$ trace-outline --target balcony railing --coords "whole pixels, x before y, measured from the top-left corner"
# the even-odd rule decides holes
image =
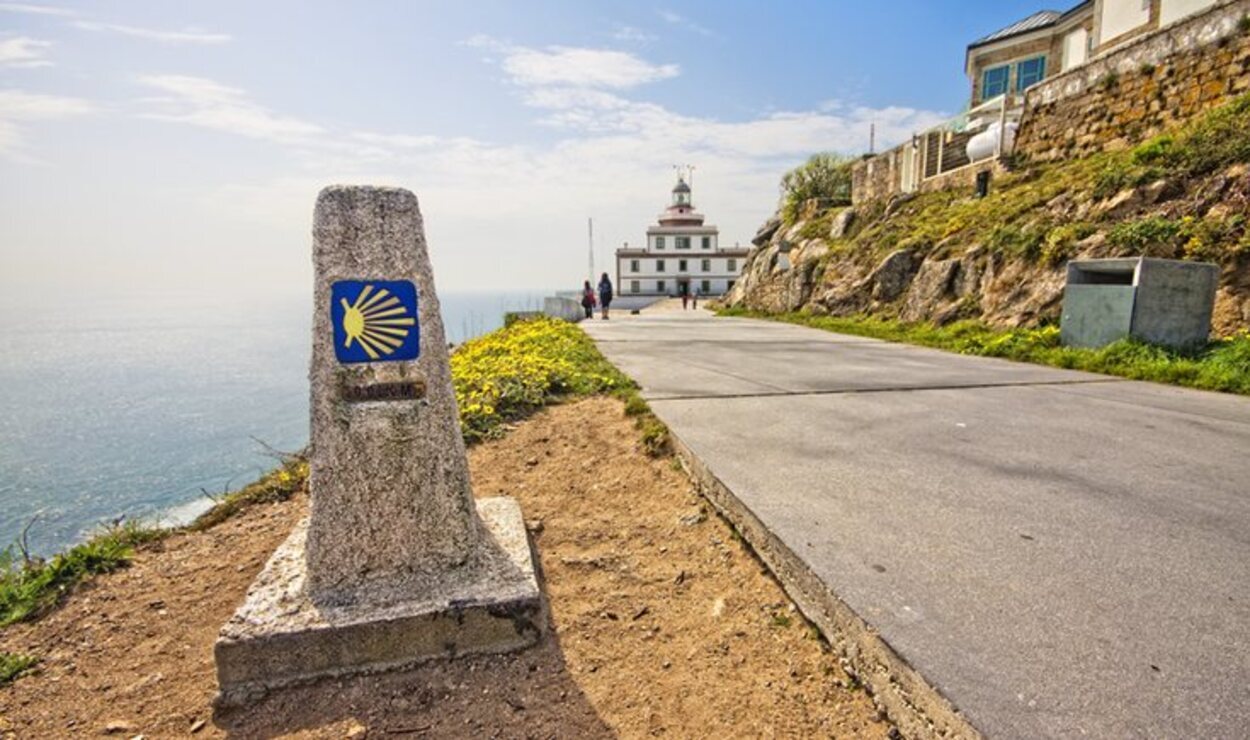
[[[901,147],[901,169],[902,191],[909,192],[916,190],[922,182],[997,157],[1009,154],[1014,141],[1014,131],[1019,122],[1023,108],[1023,97],[1006,94],[986,101],[939,125],[913,136],[911,142]],[[968,153],[968,144],[973,138],[992,129],[997,124],[997,138],[974,157]]]

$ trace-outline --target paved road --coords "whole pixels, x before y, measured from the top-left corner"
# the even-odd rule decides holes
[[[780,324],[673,311],[584,324],[610,359],[639,382],[656,413],[744,504],[921,674],[990,737],[1247,737],[1250,732],[1250,400],[873,341]]]

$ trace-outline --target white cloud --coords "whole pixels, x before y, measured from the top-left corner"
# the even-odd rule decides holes
[[[0,11],[25,14],[44,15],[62,17],[72,17],[76,16],[76,12],[71,9],[45,5],[4,2],[0,4]]]
[[[231,41],[232,37],[227,34],[209,32],[197,29],[172,30],[152,29],[119,24],[90,21],[77,21],[73,24],[80,29],[96,32],[109,32],[173,45],[180,44],[223,44]]]
[[[56,120],[92,113],[96,106],[83,99],[33,93],[15,89],[0,90],[0,157],[30,162],[36,161],[25,153],[23,122]]]
[[[47,51],[51,46],[50,42],[27,37],[0,38],[0,66],[6,67],[29,68],[52,66],[52,62],[46,58]]]
[[[681,73],[677,64],[652,64],[630,53],[613,50],[558,46],[551,46],[540,49],[505,44],[484,36],[475,36],[465,43],[471,46],[490,49],[502,55],[501,67],[513,83],[527,87],[558,85],[619,89],[629,88],[674,77]]]
[[[311,140],[325,132],[320,126],[294,118],[276,115],[248,98],[242,90],[226,86],[205,78],[175,75],[152,75],[139,78],[140,83],[166,94],[160,97],[145,99],[144,103],[157,109],[142,113],[145,118],[185,123],[248,137],[297,144]]]
[[[601,261],[623,240],[636,240],[667,199],[673,162],[692,162],[698,165],[695,200],[721,228],[724,243],[746,242],[776,204],[779,175],[814,152],[826,150],[855,153],[867,150],[869,125],[876,123],[879,142],[897,142],[944,119],[943,114],[903,107],[874,108],[832,102],[820,110],[781,111],[732,122],[682,113],[653,102],[627,99],[615,91],[565,85],[540,85],[525,88],[521,100],[535,112],[535,122],[557,128],[561,136],[555,143],[517,145],[421,132],[334,131],[301,121],[296,136],[273,136],[300,167],[280,178],[234,183],[211,192],[203,208],[231,214],[277,232],[291,229],[293,242],[306,226],[307,210],[319,187],[336,181],[412,187],[422,201],[441,283],[481,289],[550,285],[577,279],[584,260],[585,216],[595,215]],[[259,107],[243,91],[198,78],[161,78],[160,90],[177,94],[186,111],[163,117],[255,137],[250,130],[212,115],[210,125],[203,116],[222,107],[264,111],[264,120],[295,121]],[[485,245],[508,245],[489,251],[489,267],[482,261]]]
[[[613,38],[621,42],[646,44],[656,40],[655,36],[640,29],[632,26],[622,25],[617,27],[613,34]]]
[[[679,26],[697,34],[709,37],[718,37],[719,35],[714,31],[679,14],[670,10],[662,9],[656,12],[661,19],[670,24]]]

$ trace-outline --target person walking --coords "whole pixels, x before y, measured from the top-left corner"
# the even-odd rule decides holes
[[[689,296],[689,290],[688,285],[682,284],[680,287],[681,299],[683,310],[687,310],[688,306]]]
[[[700,295],[700,290],[698,286],[694,286],[692,293],[692,308],[696,311],[698,308],[698,302]]]
[[[593,318],[593,311],[596,299],[595,292],[588,279],[584,283],[582,295],[581,304],[585,312],[585,318],[589,319]]]
[[[614,297],[613,286],[606,271],[602,275],[598,285],[599,300],[601,307],[601,318],[605,320],[609,319],[609,306]]]

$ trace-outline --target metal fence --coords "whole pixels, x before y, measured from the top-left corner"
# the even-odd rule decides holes
[[[901,153],[901,189],[905,192],[914,192],[926,180],[951,173],[989,159],[1009,154],[1014,140],[1014,131],[1019,122],[1023,108],[1023,96],[1002,95],[971,108],[962,114],[926,131],[913,136],[910,144],[904,144]],[[998,127],[996,140],[974,159],[969,154],[968,145],[974,137],[991,130],[996,123]]]

